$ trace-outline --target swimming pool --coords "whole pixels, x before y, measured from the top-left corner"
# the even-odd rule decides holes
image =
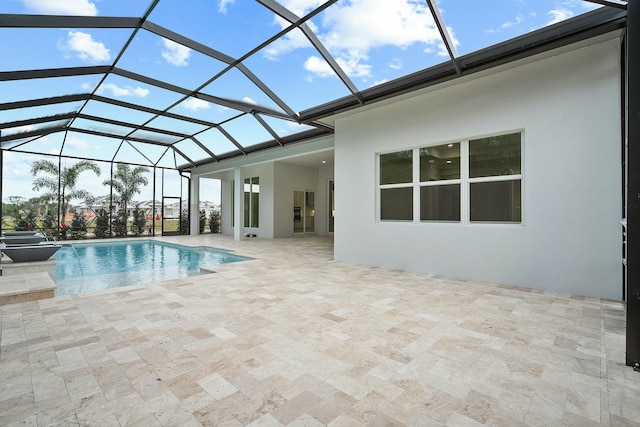
[[[136,284],[143,284],[209,273],[200,267],[247,260],[252,258],[235,255],[225,250],[207,247],[191,247],[149,240],[137,241],[104,242],[98,243],[81,243],[63,246],[54,256],[57,260],[56,295],[74,294]]]

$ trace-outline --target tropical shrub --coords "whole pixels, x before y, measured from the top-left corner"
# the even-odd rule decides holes
[[[112,221],[112,228],[113,232],[116,237],[128,237],[127,224],[127,216],[125,211],[120,211]]]
[[[180,213],[179,220],[179,233],[184,235],[189,234],[189,213],[187,209],[183,209]]]
[[[57,222],[56,217],[52,211],[48,210],[45,214],[42,221],[42,227],[45,234],[49,236],[55,236],[57,229]]]
[[[220,233],[220,221],[221,217],[219,212],[215,210],[214,210],[210,212],[209,223],[209,228],[211,233]]]
[[[75,210],[73,212],[73,218],[70,229],[71,238],[77,240],[81,239],[85,237],[87,233],[88,226],[86,218]]]
[[[37,226],[36,223],[36,215],[34,211],[29,210],[22,215],[18,219],[16,223],[16,229],[21,231],[30,230],[35,230]]]
[[[206,214],[205,210],[200,210],[199,213],[199,234],[203,234],[205,229],[206,221]]]
[[[62,240],[66,240],[68,236],[69,232],[69,225],[65,223],[62,223],[60,226],[60,239]]]
[[[143,234],[145,230],[146,224],[146,216],[144,210],[140,209],[141,208],[137,204],[133,211],[133,222],[131,226],[131,230],[135,236],[139,236]]]
[[[96,219],[96,225],[94,234],[96,238],[106,238],[110,236],[109,227],[109,217],[107,211],[104,209],[100,209],[97,214]]]

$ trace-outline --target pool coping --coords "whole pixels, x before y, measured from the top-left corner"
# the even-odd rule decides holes
[[[32,272],[6,276],[0,276],[0,306],[3,305],[19,303],[54,297],[56,286],[55,281],[51,278],[47,272]]]

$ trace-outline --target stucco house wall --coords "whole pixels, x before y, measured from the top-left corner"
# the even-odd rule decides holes
[[[260,237],[270,238],[279,237],[291,237],[293,233],[293,190],[314,191],[316,196],[316,216],[320,216],[316,223],[315,234],[326,234],[328,221],[327,205],[328,199],[326,187],[328,180],[333,177],[333,167],[331,163],[315,167],[295,164],[297,158],[322,153],[329,159],[333,154],[333,137],[326,136],[306,142],[275,149],[267,150],[250,157],[237,158],[227,162],[213,163],[196,168],[192,172],[193,178],[221,179],[221,233],[228,235],[234,235],[232,218],[233,184],[236,169],[239,169],[241,178],[260,177],[260,226],[256,228],[246,228],[243,233],[254,233]]]
[[[294,190],[311,191],[317,194],[318,190],[318,168],[312,168],[280,162],[275,162],[275,193],[276,199],[274,204],[275,208],[274,219],[275,217],[275,237],[290,237],[294,235],[293,230],[293,226]],[[316,206],[321,201],[316,199]]]
[[[613,38],[587,46],[513,64],[501,70],[472,78],[458,84],[432,88],[407,99],[339,117],[336,121],[335,143],[336,216],[335,235],[335,258],[340,261],[473,279],[582,295],[621,299],[621,135],[620,40]],[[380,222],[377,212],[377,153],[432,145],[509,131],[523,131],[522,224],[485,224]]]
[[[239,184],[244,186],[244,178],[260,177],[259,216],[259,227],[255,228],[251,227],[245,227],[243,232],[256,234],[260,237],[270,238],[274,238],[274,164],[271,162],[243,167],[241,175],[242,183]],[[233,203],[234,199],[233,195],[234,175],[233,170],[228,170],[212,175],[221,180],[221,234],[234,235],[233,222]]]

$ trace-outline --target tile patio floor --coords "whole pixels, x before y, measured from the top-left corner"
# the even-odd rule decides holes
[[[235,242],[225,236],[181,238],[189,244],[205,244],[232,249],[257,259],[218,267],[215,274],[0,307],[0,425],[209,426],[420,426],[436,425],[469,426],[640,425],[640,374],[624,365],[624,308],[622,303],[497,285],[347,265],[332,261],[332,239],[322,237],[277,240],[257,239]]]

